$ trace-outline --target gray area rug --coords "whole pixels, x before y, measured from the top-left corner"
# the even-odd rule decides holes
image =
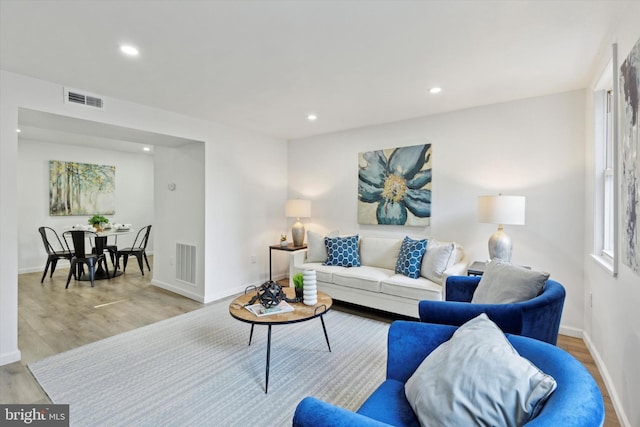
[[[300,323],[273,327],[269,394],[264,394],[267,326],[256,326],[252,344],[248,346],[250,325],[233,319],[228,312],[228,300],[212,304],[201,309],[62,353],[31,364],[29,368],[39,383],[54,403],[70,404],[70,420],[72,426],[195,426],[199,425],[236,426],[290,426],[296,405],[305,396],[311,395],[355,411],[384,379],[386,364],[386,343],[389,324],[333,310],[324,315],[332,351],[328,351],[319,318]]]

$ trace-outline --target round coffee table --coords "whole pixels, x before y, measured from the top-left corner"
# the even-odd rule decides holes
[[[331,349],[327,332],[323,317],[331,308],[333,303],[332,298],[327,294],[318,290],[317,305],[309,306],[302,303],[288,303],[295,309],[291,312],[272,314],[260,317],[257,316],[244,307],[248,304],[251,298],[255,296],[255,292],[249,292],[235,299],[230,303],[229,312],[235,319],[251,324],[251,328],[249,340],[249,346],[251,342],[255,325],[264,325],[268,326],[267,350],[265,375],[266,379],[265,384],[265,393],[268,392],[270,361],[271,333],[271,327],[275,325],[283,325],[307,321],[316,318],[320,318],[329,351],[331,352]],[[295,295],[295,289],[285,287],[283,290],[288,298],[294,299]]]

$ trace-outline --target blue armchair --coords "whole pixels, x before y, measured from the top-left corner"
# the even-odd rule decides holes
[[[308,396],[300,402],[294,414],[293,425],[297,427],[383,426],[419,426],[419,422],[405,397],[404,385],[426,356],[442,343],[450,339],[457,328],[452,326],[400,321],[391,324],[388,337],[387,378],[355,413]],[[557,386],[538,415],[525,425],[533,427],[579,427],[602,426],[604,419],[604,406],[601,394],[594,380],[585,368],[572,356],[558,347],[533,339],[512,335],[506,336],[520,355],[528,359],[543,371],[555,378]]]
[[[561,284],[553,280],[547,280],[543,292],[536,297],[524,302],[505,304],[470,304],[475,290],[480,281],[481,277],[451,276],[446,280],[445,293],[445,301],[419,301],[419,317],[422,322],[460,326],[482,313],[486,313],[490,319],[498,325],[504,332],[533,338],[553,344],[557,344],[557,339],[565,296],[565,289]]]

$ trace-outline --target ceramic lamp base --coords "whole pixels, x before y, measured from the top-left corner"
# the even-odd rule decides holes
[[[488,245],[490,259],[498,259],[510,262],[512,251],[512,241],[510,237],[504,232],[502,227],[499,227],[497,231],[490,237]]]
[[[292,238],[294,246],[302,246],[304,241],[305,229],[303,225],[298,218],[298,220],[293,224],[292,229]]]

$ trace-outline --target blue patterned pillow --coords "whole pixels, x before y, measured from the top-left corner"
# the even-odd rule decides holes
[[[427,239],[418,240],[414,240],[406,236],[403,241],[397,261],[395,271],[397,273],[402,274],[411,278],[416,279],[420,276],[421,262],[427,246]]]
[[[357,267],[361,266],[358,248],[359,235],[347,237],[334,237],[336,238],[326,237],[324,240],[327,251],[327,260],[322,264],[324,265],[350,267]]]

